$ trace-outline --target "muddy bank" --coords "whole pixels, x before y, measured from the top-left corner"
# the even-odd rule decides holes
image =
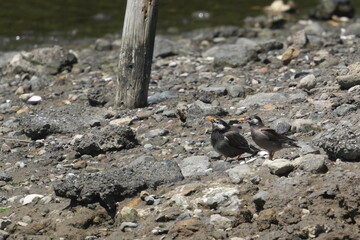
[[[1,149],[0,192],[0,238],[5,239],[280,239],[360,239],[359,181],[360,171],[359,66],[360,20],[355,18],[345,22],[308,20],[284,23],[280,28],[263,28],[227,26],[209,29],[201,29],[177,36],[157,36],[149,93],[149,106],[141,109],[127,110],[113,108],[115,70],[117,65],[120,38],[99,39],[90,46],[42,48],[27,52],[2,54],[0,89],[0,141]],[[254,157],[244,155],[246,162],[227,159],[215,152],[210,144],[211,124],[205,121],[205,116],[216,115],[228,120],[255,114],[260,115],[266,125],[299,140],[300,149],[284,149],[276,153],[274,161],[269,161],[265,151]],[[252,145],[248,124],[242,124],[242,133]]]

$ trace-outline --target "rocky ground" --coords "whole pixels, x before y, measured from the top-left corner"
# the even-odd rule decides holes
[[[2,73],[0,80],[0,144],[1,148],[0,175],[0,239],[230,239],[235,240],[250,239],[360,239],[360,51],[360,20],[354,19],[348,22],[303,20],[283,25],[273,30],[273,24],[266,24],[261,28],[255,28],[253,23],[262,19],[248,19],[249,27],[222,27],[198,30],[177,36],[157,36],[149,95],[149,106],[141,109],[127,110],[113,108],[115,70],[117,66],[120,40],[115,37],[100,39],[90,46],[71,46],[40,48],[32,51],[3,53],[0,62]],[[300,149],[285,149],[276,153],[274,162],[267,160],[264,151],[254,158],[244,155],[246,162],[223,158],[213,150],[210,144],[211,124],[205,121],[205,116],[219,116],[227,120],[236,118],[257,114],[270,126],[299,140]],[[247,124],[242,124],[243,135],[252,143]]]

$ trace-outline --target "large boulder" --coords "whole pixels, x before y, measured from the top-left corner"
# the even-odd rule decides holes
[[[54,107],[42,110],[32,112],[20,118],[20,126],[22,127],[22,131],[30,138],[34,140],[38,139],[42,139],[52,134],[61,133],[68,133],[79,132],[85,130],[89,120],[89,117],[94,118],[101,118],[101,111],[98,109],[88,109],[81,106],[72,105],[74,106],[71,106]]]
[[[88,204],[98,202],[109,211],[115,213],[116,203],[128,197],[131,197],[148,188],[155,188],[163,184],[172,183],[182,180],[183,176],[180,169],[175,161],[169,160],[161,161],[157,161],[151,156],[141,156],[129,165],[129,166],[121,168],[112,172],[100,173],[94,173],[79,175],[74,175],[68,176],[68,178],[54,185],[54,191],[57,196],[63,197],[71,199],[72,204]]]
[[[338,76],[336,79],[338,83],[342,89],[348,89],[354,86],[359,85],[360,85],[360,62],[356,62],[352,64],[348,67],[349,71],[348,74]]]
[[[159,57],[163,58],[171,56],[179,54],[178,53],[180,48],[181,48],[179,44],[173,41],[160,36],[159,36],[155,38],[154,51],[153,56],[154,58]]]
[[[214,57],[214,64],[219,67],[228,66],[235,67],[244,65],[253,60],[257,60],[257,54],[260,49],[257,44],[249,40],[245,40],[235,44],[227,44],[223,45],[215,46],[209,49],[203,53],[203,57]]]
[[[86,154],[94,156],[103,153],[110,151],[119,151],[123,149],[127,149],[134,148],[138,143],[134,133],[130,127],[126,126],[112,126],[110,125],[103,128],[97,129],[98,128],[93,128],[80,138],[76,139],[74,145],[74,150],[82,155]]]
[[[317,6],[313,9],[310,12],[310,17],[313,18],[323,20],[327,20],[331,19],[333,15],[340,17],[344,16],[347,17],[351,18],[354,16],[355,12],[355,8],[351,1],[352,0],[321,0]]]
[[[259,106],[266,104],[275,104],[287,102],[288,98],[285,94],[281,93],[258,93],[250,96],[247,96],[245,99],[240,101],[237,105],[239,107],[248,107],[252,105],[261,105]]]
[[[71,70],[73,65],[77,63],[77,59],[75,55],[70,51],[66,49],[59,46],[54,47],[40,48],[33,50],[29,52],[22,52],[17,54],[11,58],[7,65],[5,69],[5,73],[11,74],[17,74],[28,73],[40,76],[49,74],[54,75],[60,73],[65,70]]]
[[[348,161],[360,161],[360,136],[359,123],[355,126],[348,122],[342,122],[337,125],[322,132],[315,136],[313,139],[314,144],[324,149],[327,154],[331,160],[335,160],[338,158]]]

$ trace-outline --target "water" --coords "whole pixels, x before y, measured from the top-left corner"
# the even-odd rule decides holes
[[[3,50],[15,49],[26,44],[32,47],[37,44],[48,43],[70,42],[79,39],[88,39],[101,37],[109,33],[112,34],[120,33],[124,16],[126,4],[126,0],[1,0],[0,7],[0,51]],[[160,0],[159,15],[157,29],[158,33],[172,33],[181,32],[196,28],[223,25],[231,25],[242,26],[243,20],[246,16],[253,16],[261,14],[264,6],[271,4],[272,0],[224,0],[220,1],[208,0],[194,0],[190,1],[168,0]],[[297,1],[301,15],[306,15],[308,9],[316,4],[315,0],[301,0]],[[205,17],[201,20],[193,15]],[[356,4],[360,4],[358,0]]]

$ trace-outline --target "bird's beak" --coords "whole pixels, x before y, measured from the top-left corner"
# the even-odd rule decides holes
[[[239,118],[238,121],[247,121],[249,119],[243,118]]]
[[[215,118],[210,116],[207,116],[205,119],[208,121],[213,122],[211,121],[215,120]]]

